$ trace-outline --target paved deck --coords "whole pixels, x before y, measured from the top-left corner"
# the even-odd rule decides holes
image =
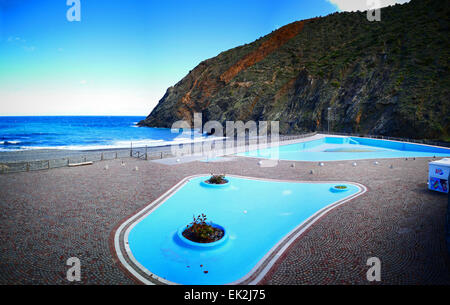
[[[375,256],[381,259],[381,284],[450,284],[450,263],[445,244],[445,215],[448,196],[425,189],[429,158],[412,159],[379,159],[376,166],[371,160],[357,161],[357,167],[352,166],[353,161],[326,162],[322,168],[313,162],[281,161],[277,167],[259,167],[257,159],[238,157],[231,161],[206,163],[198,161],[171,165],[134,159],[124,159],[125,166],[118,160],[97,162],[90,166],[0,175],[0,284],[72,284],[66,280],[66,260],[73,255],[81,259],[81,284],[136,284],[115,257],[112,243],[114,230],[126,219],[158,197],[186,176],[213,172],[265,178],[301,180],[342,180],[358,182],[369,188],[365,194],[332,210],[295,241],[262,282],[268,284],[366,284],[367,258]]]

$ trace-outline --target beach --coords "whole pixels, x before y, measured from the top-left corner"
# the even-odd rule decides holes
[[[36,149],[17,151],[0,151],[0,163],[12,163],[16,162],[39,161],[62,159],[66,158],[73,159],[78,159],[86,157],[88,159],[96,158],[102,154],[113,157],[117,153],[119,157],[128,157],[130,154],[130,148],[117,148],[115,149],[106,149],[84,150],[54,149]],[[149,147],[147,149],[148,153],[156,154],[158,153],[171,151],[170,145],[163,146]],[[132,149],[135,152],[145,153],[146,147],[136,147]]]

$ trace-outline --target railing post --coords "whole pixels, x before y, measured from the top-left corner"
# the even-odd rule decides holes
[[[104,157],[103,151],[101,154],[101,161],[103,161]]]
[[[147,144],[145,147],[145,160],[148,160],[148,155],[147,148]]]
[[[47,169],[50,169],[50,160],[47,160]]]
[[[132,143],[131,141],[130,152],[130,157],[132,157]]]
[[[28,172],[30,168],[29,163],[28,161],[26,164],[27,172]]]

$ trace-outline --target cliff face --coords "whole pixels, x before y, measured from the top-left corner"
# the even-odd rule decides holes
[[[140,126],[169,127],[177,120],[192,120],[193,112],[203,112],[203,122],[210,120],[220,121],[280,120],[280,132],[287,134],[307,131],[326,130],[328,123],[328,107],[332,108],[333,120],[330,124],[333,131],[366,133],[404,137],[450,140],[449,87],[449,7],[444,0],[413,0],[409,3],[382,9],[380,22],[368,22],[365,12],[337,13],[324,17],[295,22],[287,25],[252,43],[229,50],[202,62],[177,84],[169,89],[148,117],[140,122]]]

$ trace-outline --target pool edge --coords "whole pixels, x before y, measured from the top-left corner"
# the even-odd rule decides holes
[[[179,285],[179,284],[160,277],[153,273],[138,262],[134,257],[128,245],[128,235],[135,225],[150,214],[172,196],[179,189],[192,179],[208,175],[206,174],[197,174],[185,177],[156,199],[119,223],[112,232],[113,239],[111,249],[121,265],[127,271],[126,273],[140,283],[149,285],[158,284]],[[224,284],[225,285],[235,285],[239,284],[250,285],[255,285],[262,281],[275,265],[282,256],[297,239],[318,220],[335,208],[363,194],[367,191],[367,187],[362,184],[356,182],[340,181],[316,181],[294,180],[277,179],[253,177],[236,175],[227,175],[232,177],[256,180],[280,182],[299,183],[346,183],[354,185],[358,188],[358,192],[328,205],[315,213],[302,222],[277,242],[258,262],[247,274],[236,281]]]
[[[255,149],[255,147],[249,148],[246,150],[231,154],[231,156],[246,158],[251,158],[261,160],[273,160],[278,162],[282,161],[297,162],[334,162],[357,161],[363,161],[383,159],[402,159],[405,157],[385,157],[369,158],[347,159],[325,160],[302,160],[280,159],[266,158],[259,156],[249,156],[242,154],[260,149],[266,149],[276,146],[284,146],[303,143],[322,139],[327,137],[346,138],[355,138],[377,140],[387,141],[391,142],[416,145],[435,148],[446,149],[450,149],[450,147],[439,146],[435,145],[405,141],[386,139],[381,139],[368,137],[347,135],[329,134],[323,134],[319,132],[316,135],[308,137],[281,142],[271,143],[268,145],[264,145],[260,148],[257,144]],[[430,152],[430,156],[421,156],[415,158],[429,158],[433,156]],[[446,156],[440,156],[443,158],[450,157],[450,154]]]

